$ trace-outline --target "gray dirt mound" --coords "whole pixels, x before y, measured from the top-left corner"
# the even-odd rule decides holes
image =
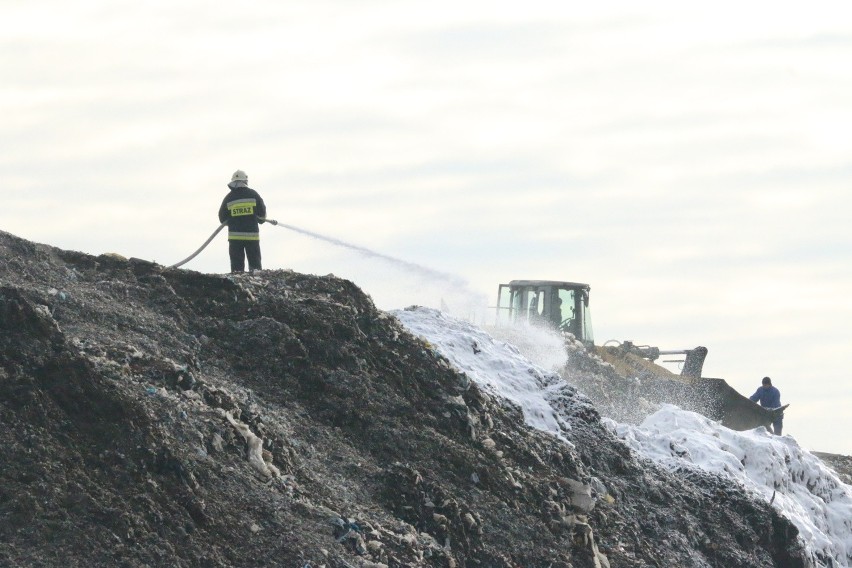
[[[576,391],[564,390],[565,404],[575,409],[571,446],[525,426],[518,410],[488,395],[384,313],[350,281],[279,271],[231,277],[167,269],[144,261],[58,250],[0,232],[0,507],[0,566],[100,566],[485,567],[806,566],[795,528],[765,503],[755,502],[729,481],[689,471],[676,475],[637,458],[601,425],[596,411]]]

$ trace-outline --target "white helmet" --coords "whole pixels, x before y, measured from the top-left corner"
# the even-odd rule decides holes
[[[233,174],[231,178],[231,182],[238,181],[240,181],[247,182],[248,180],[247,174],[242,170],[238,170],[233,173]]]

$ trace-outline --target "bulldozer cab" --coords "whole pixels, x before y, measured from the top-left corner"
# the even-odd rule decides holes
[[[537,280],[514,280],[506,284],[501,284],[498,289],[497,318],[497,325],[525,323],[549,326],[571,334],[584,343],[594,344],[589,307],[589,298],[590,286],[586,284],[569,282]]]

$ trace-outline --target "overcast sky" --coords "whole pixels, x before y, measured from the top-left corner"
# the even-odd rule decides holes
[[[790,405],[785,428],[807,449],[852,454],[852,386],[848,372],[852,334],[852,5],[847,2],[695,2],[263,1],[225,4],[197,1],[3,0],[0,6],[0,172],[5,187],[0,229],[34,241],[94,254],[110,252],[172,264],[193,253],[218,225],[216,213],[232,172],[240,167],[267,202],[269,217],[449,275],[445,281],[283,228],[263,227],[264,267],[349,277],[385,309],[414,304],[436,305],[462,286],[494,304],[497,284],[521,277],[589,282],[596,340],[626,339],[667,349],[709,347],[704,376],[722,377],[747,396],[769,374]],[[224,233],[185,268],[220,273],[229,270]]]

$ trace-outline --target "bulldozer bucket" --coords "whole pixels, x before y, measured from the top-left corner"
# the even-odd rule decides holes
[[[772,410],[760,406],[738,392],[729,385],[725,380],[717,378],[702,378],[695,381],[693,385],[699,402],[697,411],[731,429],[741,431],[769,425],[783,414],[788,405]]]
[[[782,415],[786,406],[774,410],[763,408],[738,392],[723,379],[717,378],[690,377],[675,374],[631,352],[618,348],[599,347],[595,351],[602,359],[611,365],[619,380],[610,381],[608,385],[609,392],[588,393],[593,400],[599,398],[609,406],[608,410],[615,414],[614,418],[636,422],[641,420],[642,416],[637,416],[635,410],[637,401],[644,400],[654,405],[666,403],[678,406],[682,409],[699,413],[731,429],[741,431],[769,425]]]

